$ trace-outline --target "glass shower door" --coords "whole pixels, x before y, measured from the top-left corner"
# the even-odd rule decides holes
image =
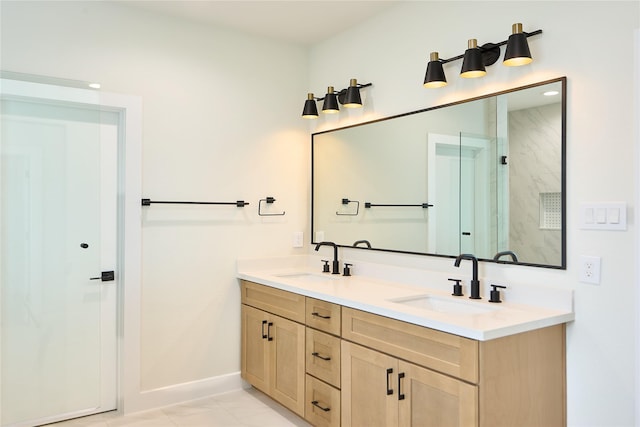
[[[1,426],[33,425],[116,409],[116,281],[103,281],[103,271],[114,271],[116,262],[117,115],[70,104],[54,104],[31,98],[3,97],[1,106],[0,163],[1,203],[0,207],[1,239],[0,301],[1,319]]]

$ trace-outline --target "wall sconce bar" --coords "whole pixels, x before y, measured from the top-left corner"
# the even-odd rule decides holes
[[[438,52],[431,52],[424,81],[424,87],[431,88],[444,87],[447,83],[442,65],[451,62],[463,59],[463,63],[460,76],[464,78],[471,78],[480,77],[486,74],[485,66],[493,65],[500,56],[500,46],[507,45],[503,62],[507,66],[516,66],[525,65],[533,61],[528,47],[527,38],[542,33],[541,29],[531,32],[523,32],[521,22],[512,25],[512,33],[507,40],[497,43],[486,43],[481,46],[477,46],[477,39],[468,39],[468,48],[463,54],[445,59],[441,59]]]
[[[241,200],[234,202],[207,202],[185,201],[153,201],[149,199],[142,199],[142,206],[149,206],[152,204],[186,204],[209,205],[233,205],[239,207],[243,207],[249,205],[249,203]]]
[[[333,86],[328,86],[327,92],[324,97],[315,97],[313,93],[308,93],[304,106],[302,114],[302,118],[313,119],[318,118],[318,113],[316,101],[323,101],[322,113],[328,114],[339,113],[339,103],[348,108],[357,108],[362,107],[362,103],[360,95],[360,89],[367,87],[372,86],[372,82],[363,84],[357,83],[357,79],[351,79],[349,87],[340,90],[336,92]]]

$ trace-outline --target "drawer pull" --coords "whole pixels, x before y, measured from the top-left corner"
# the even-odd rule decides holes
[[[387,375],[386,382],[386,389],[387,387],[386,394],[388,395],[392,395],[393,393],[393,389],[390,388],[390,377],[393,372],[393,370],[392,368],[388,368],[386,371]]]
[[[272,322],[268,322],[267,329],[267,340],[269,341],[273,341],[273,337],[271,335],[271,328],[273,325],[273,323]]]
[[[265,332],[265,325],[267,324],[267,320],[263,320],[262,323],[262,339],[266,339],[267,338],[267,334]]]
[[[319,314],[321,313],[316,312],[312,312],[311,315],[315,317],[318,317],[324,319],[329,319],[332,317],[330,316],[326,316]]]
[[[321,359],[325,361],[330,361],[331,359],[331,357],[326,357],[321,355],[317,352],[313,352],[312,355],[313,356]]]
[[[404,400],[405,398],[405,394],[402,393],[401,388],[401,380],[405,377],[405,373],[399,373],[398,376],[398,400]]]
[[[326,412],[330,411],[330,407],[324,407],[320,406],[318,401],[312,401],[311,404],[315,406],[325,412]]]

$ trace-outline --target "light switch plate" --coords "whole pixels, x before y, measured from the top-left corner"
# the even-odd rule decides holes
[[[626,216],[627,206],[626,202],[596,202],[592,203],[583,203],[580,208],[580,229],[603,230],[627,230],[627,224]]]
[[[298,248],[303,247],[303,232],[301,231],[297,231],[293,233],[292,238],[292,245],[294,248]]]

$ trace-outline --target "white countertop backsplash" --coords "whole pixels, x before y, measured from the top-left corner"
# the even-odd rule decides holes
[[[310,255],[237,260],[237,270],[239,278],[349,307],[478,340],[488,340],[574,320],[573,301],[573,290],[543,286],[536,286],[513,283],[499,283],[480,277],[482,300],[468,300],[471,261],[463,260],[459,272],[455,274],[362,261],[354,262],[351,277],[322,273],[323,257]],[[390,300],[427,294],[442,301],[479,309],[484,313],[459,313],[428,310],[389,301]],[[500,292],[503,303],[488,303],[490,284],[508,286]],[[451,297],[453,283],[448,278],[461,278],[465,297]],[[344,267],[341,261],[340,274]]]

